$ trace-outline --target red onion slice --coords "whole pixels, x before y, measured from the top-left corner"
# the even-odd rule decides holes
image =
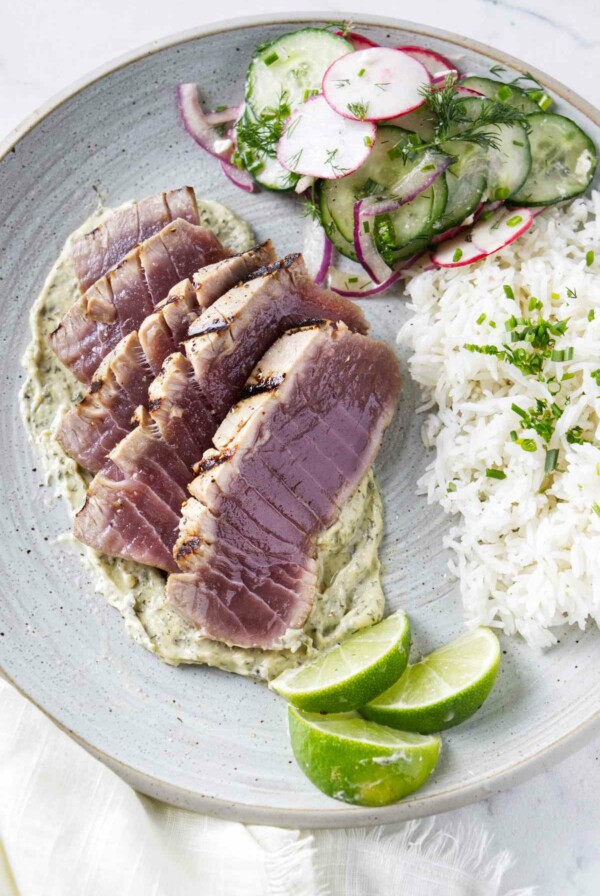
[[[220,111],[215,111],[205,114],[205,117],[210,127],[215,127],[219,125],[237,121],[240,116],[243,109],[243,104],[240,105],[229,107]]]
[[[392,275],[393,271],[381,256],[376,245],[373,219],[379,215],[393,213],[428,189],[443,172],[448,168],[452,161],[451,157],[440,153],[426,151],[418,167],[414,168],[402,181],[393,188],[394,196],[383,200],[373,196],[358,201],[354,207],[354,243],[358,259],[373,280],[378,283],[386,282]]]
[[[367,298],[380,294],[389,288],[414,264],[421,259],[425,252],[416,254],[406,261],[398,268],[384,281],[378,284],[362,289],[352,289],[353,283],[349,283],[349,278],[352,276],[352,281],[361,279],[334,268],[330,269],[329,276],[329,288],[333,291],[342,296],[352,298]]]
[[[308,217],[306,221],[304,235],[303,256],[309,273],[319,285],[323,283],[330,267],[333,255],[333,246],[326,234],[324,227],[312,217]]]
[[[220,166],[222,171],[227,178],[238,188],[250,193],[255,192],[257,188],[256,184],[250,174],[245,170],[237,168],[234,164],[225,160],[220,160]]]
[[[233,184],[247,192],[253,192],[256,188],[253,180],[247,171],[239,169],[230,161],[234,144],[229,140],[223,140],[209,123],[207,115],[203,111],[200,105],[197,85],[192,83],[186,83],[178,85],[177,92],[179,114],[185,129],[199,146],[215,158],[219,160],[222,171]],[[227,148],[221,149],[219,144],[223,145]]]

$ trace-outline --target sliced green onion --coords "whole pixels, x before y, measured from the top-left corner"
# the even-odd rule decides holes
[[[463,254],[463,253],[462,249],[458,248],[454,251],[453,258],[453,262],[457,262],[462,258]]]
[[[367,221],[363,221],[363,229],[365,233],[368,233],[370,228],[369,226],[369,222]]]
[[[554,471],[556,467],[559,452],[558,449],[549,449],[546,453],[544,469],[546,474],[548,474]]]
[[[363,68],[358,72],[358,77],[363,77],[366,72],[366,70],[367,69]]]
[[[513,442],[516,442],[518,438],[518,435],[516,431],[514,430],[513,429],[510,433],[510,437]]]
[[[503,85],[498,89],[497,93],[497,97],[502,103],[511,98],[512,93],[511,88],[507,85]]]
[[[507,187],[498,187],[495,193],[495,200],[503,200],[507,199],[510,195],[510,189]]]
[[[354,283],[358,282],[358,276],[351,276],[353,277],[348,277],[347,280],[348,283]]]
[[[486,477],[499,480],[503,480],[507,478],[505,472],[501,470],[487,468],[486,471]]]
[[[483,313],[477,318],[476,322],[478,325],[482,324],[485,320],[486,319],[486,315],[487,314]]]
[[[373,140],[371,136],[367,135],[364,138],[364,143],[367,147],[371,147],[373,144]]]
[[[513,290],[511,286],[505,284],[503,287],[504,292],[506,297],[514,300],[514,294]]]
[[[511,409],[517,414],[524,419],[528,416],[527,412],[525,411],[520,407],[514,403],[511,405]]]
[[[595,312],[594,308],[589,310],[587,318],[589,322],[591,322],[595,320]]]
[[[567,348],[558,350],[554,348],[551,352],[551,361],[557,362],[561,362],[568,361],[572,360],[574,355],[574,347],[567,347]]]
[[[523,219],[522,216],[518,215],[514,215],[506,222],[508,227],[514,227],[521,223],[522,223]]]
[[[496,328],[497,325],[495,321],[490,320],[489,322],[489,326],[493,328]]]
[[[518,443],[523,450],[527,452],[535,452],[537,449],[537,444],[534,439],[528,438],[518,440]]]
[[[265,57],[264,61],[265,65],[269,66],[279,60],[279,56],[276,52],[272,52],[266,57]]]
[[[600,505],[596,502],[592,505],[595,513],[600,517]]]
[[[592,266],[593,262],[594,262],[595,254],[593,250],[589,250],[586,254],[586,266],[588,267]]]
[[[454,482],[450,482],[447,486],[447,492],[455,492],[456,490],[456,483]]]

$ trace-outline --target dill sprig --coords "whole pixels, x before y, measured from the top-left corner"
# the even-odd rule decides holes
[[[425,106],[434,120],[434,135],[430,143],[411,141],[402,149],[406,159],[416,152],[421,152],[427,149],[440,149],[443,145],[455,141],[468,142],[485,149],[499,147],[499,128],[504,125],[522,124],[529,133],[530,127],[525,114],[519,110],[500,102],[486,98],[481,103],[475,116],[469,114],[468,97],[461,95],[457,88],[455,78],[450,76],[446,80],[443,87],[427,86],[422,89],[421,93],[425,100]]]
[[[282,91],[276,106],[267,108],[257,117],[247,114],[242,117],[236,128],[238,144],[243,147],[244,151],[250,150],[255,153],[275,158],[277,146],[291,112],[287,91]]]

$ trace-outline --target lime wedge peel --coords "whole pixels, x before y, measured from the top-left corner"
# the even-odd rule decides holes
[[[500,647],[497,637],[490,629],[481,627],[465,634],[449,644],[433,652],[414,665],[408,666],[401,678],[387,690],[360,709],[361,714],[370,720],[402,730],[427,734],[453,727],[466,720],[478,710],[490,693],[497,677],[500,659]]]
[[[398,801],[420,788],[430,776],[437,763],[441,747],[441,738],[397,731],[365,720],[356,713],[349,713],[327,716],[303,712],[291,706],[288,708],[290,737],[294,755],[300,767],[315,786],[330,797],[361,806],[378,807]]]
[[[287,670],[270,683],[271,687],[293,705],[306,711],[334,713],[356,709],[387,689],[401,676],[407,665],[410,646],[410,628],[407,616],[402,612],[397,612],[368,629],[358,632],[314,660],[295,669]]]

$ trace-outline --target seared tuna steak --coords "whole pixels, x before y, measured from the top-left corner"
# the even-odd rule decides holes
[[[72,306],[50,338],[51,345],[60,360],[84,383],[89,383],[101,362],[124,336],[139,328],[142,322],[166,296],[173,286],[199,269],[231,255],[210,230],[178,219],[131,251],[116,267],[99,280]]]
[[[113,212],[91,232],[75,236],[71,243],[71,254],[76,276],[83,293],[120,261],[133,247],[159,232],[169,223],[179,218],[186,220],[191,224],[199,224],[199,218],[194,190],[188,186],[173,191],[160,193],[129,204]]]
[[[197,468],[199,475],[188,487],[193,497],[185,503],[174,555],[183,572],[169,576],[166,596],[175,609],[207,637],[242,647],[276,648],[288,629],[301,629],[312,607],[317,580],[316,537],[332,523],[376,457],[384,431],[394,414],[400,387],[399,367],[393,351],[384,343],[349,331],[346,325],[326,323],[286,333],[257,365],[246,387],[244,398],[231,410],[214,437],[215,448],[206,452]]]
[[[83,467],[95,472],[100,469],[107,454],[134,427],[133,414],[136,408],[147,403],[149,386],[167,357],[181,348],[181,344],[187,337],[190,323],[221,295],[262,266],[274,261],[274,249],[269,241],[248,252],[219,261],[200,270],[192,278],[176,285],[154,313],[145,318],[139,329],[124,337],[100,365],[84,398],[62,418],[57,435],[58,440],[66,451]]]
[[[334,316],[356,330],[363,331],[368,327],[361,311],[352,303],[316,286],[307,275],[301,257],[295,256],[259,272],[254,278],[228,291],[200,316],[193,327],[198,334],[185,343],[186,355],[177,352],[167,358],[160,374],[150,387],[148,409],[153,425],[145,415],[144,424],[152,438],[138,440],[134,430],[109,455],[108,463],[91,483],[86,504],[76,517],[73,531],[78,539],[104,553],[117,555],[169,570],[174,566],[164,563],[177,538],[177,520],[165,538],[165,517],[158,503],[145,500],[142,508],[138,501],[139,485],[135,482],[136,496],[132,495],[131,470],[146,469],[153,460],[158,432],[176,460],[188,470],[187,482],[193,478],[192,467],[210,446],[213,435],[230,408],[240,397],[248,376],[264,353],[289,327]],[[146,519],[144,538],[131,536],[130,516],[114,512],[132,504]],[[158,479],[153,486],[157,491],[156,497],[169,503]],[[123,452],[127,452],[127,471],[122,466]],[[121,470],[122,476],[116,477],[114,466]]]

